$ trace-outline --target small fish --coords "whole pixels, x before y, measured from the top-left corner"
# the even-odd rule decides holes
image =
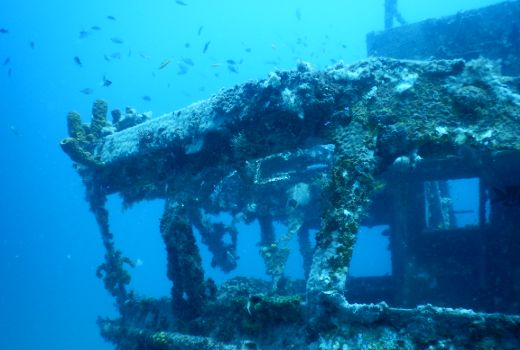
[[[34,41],[30,41],[29,46],[30,44],[30,48],[34,50],[35,48],[35,42]]]
[[[121,59],[121,54],[118,52],[114,52],[116,53],[112,53],[110,56],[110,58],[115,59]]]
[[[83,63],[82,65],[82,62],[78,56],[76,56],[72,59],[74,59],[74,63],[80,67],[82,67]]]
[[[238,71],[236,67],[237,66],[232,65],[228,65],[227,68],[230,72],[237,73],[238,73]]]
[[[231,59],[227,59],[229,60],[226,60],[226,63],[230,65],[235,65],[236,63],[236,61]]]
[[[105,61],[109,62],[110,60],[110,59],[105,53],[104,56]]]
[[[12,68],[9,68],[8,71],[8,77],[11,77],[12,75]]]
[[[181,61],[186,64],[192,66],[194,65],[194,63],[192,59],[188,58],[181,58]]]
[[[3,62],[2,66],[5,66],[9,64],[10,62],[10,57],[7,57]]]
[[[124,42],[124,40],[118,37],[113,37],[110,39],[113,43],[118,44],[123,44]]]
[[[251,48],[247,48],[246,47],[245,52],[250,53],[252,52],[252,49]]]
[[[87,31],[84,30],[80,31],[79,36],[80,39],[84,39],[88,37],[91,34]]]
[[[100,27],[96,25],[92,26],[91,25],[91,29],[97,31],[101,30],[101,27]]]
[[[171,59],[168,58],[166,59],[162,62],[161,63],[158,68],[158,70],[160,70],[164,68],[170,64],[172,62]]]
[[[85,88],[81,90],[80,91],[80,92],[86,95],[91,95],[94,91],[93,89],[89,88]]]
[[[183,63],[179,63],[178,66],[177,76],[178,75],[183,75],[187,73],[188,71],[188,66],[184,65]]]
[[[111,81],[106,78],[106,76],[103,76],[102,85],[103,87],[107,87],[111,85],[112,85],[112,81]]]
[[[2,34],[6,34],[10,32],[8,30],[4,28],[0,28],[0,33]]]
[[[187,41],[184,45],[185,48],[190,48],[191,46],[192,45],[188,42]]]
[[[140,52],[138,53],[140,57],[146,60],[149,60],[151,58],[148,54],[147,56],[144,52]]]
[[[183,6],[187,6],[187,3],[183,2],[185,1],[179,0],[174,1],[176,2],[176,4]]]
[[[110,20],[115,21],[116,19],[114,16],[110,15],[106,16],[106,18]]]
[[[198,28],[197,35],[200,36],[204,26],[202,25]]]
[[[16,126],[11,125],[9,128],[12,134],[16,136],[20,136],[20,135],[19,131],[14,127]]]
[[[204,46],[202,52],[204,54],[206,53],[211,42],[212,41],[207,41]]]
[[[296,19],[299,21],[301,21],[301,11],[298,7],[295,12]]]
[[[149,101],[151,101],[151,97],[147,95],[143,95],[145,96],[142,96],[142,99],[145,101],[151,102]]]

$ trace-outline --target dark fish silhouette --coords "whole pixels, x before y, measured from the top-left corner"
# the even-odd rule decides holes
[[[298,7],[295,12],[296,19],[299,21],[301,21],[301,11]]]
[[[116,19],[114,16],[110,15],[109,15],[105,17],[107,18],[107,19],[115,21]]]
[[[96,25],[90,27],[92,28],[90,29],[98,31],[101,30],[101,27],[100,27]]]
[[[88,37],[91,34],[87,31],[85,30],[81,30],[83,31],[80,31],[79,36],[80,39],[84,39]]]
[[[30,41],[29,46],[30,44],[30,48],[34,50],[35,49],[35,45],[34,41]]]
[[[0,33],[2,34],[6,34],[10,32],[8,30],[4,28],[0,28]]]
[[[9,64],[10,62],[10,57],[7,57],[3,62],[2,66],[5,66]]]
[[[511,185],[501,188],[493,188],[493,194],[491,198],[491,204],[500,204],[506,207],[520,207],[520,185]]]
[[[80,67],[82,67],[83,63],[82,65],[82,62],[78,56],[75,56],[74,59],[74,63]]]
[[[204,46],[202,52],[203,54],[206,53],[211,42],[212,41],[207,41]]]
[[[187,73],[188,71],[188,66],[187,66],[184,64],[180,62],[178,65],[178,68],[177,75],[183,75]]]
[[[143,95],[145,96],[142,96],[142,99],[145,101],[151,102],[149,101],[151,101],[151,97],[147,95]]]
[[[85,88],[81,90],[80,91],[80,92],[86,95],[91,95],[94,91],[93,89],[89,88]]]
[[[194,65],[194,63],[192,59],[188,58],[182,58],[181,61],[186,64],[192,66]]]
[[[171,59],[168,58],[166,59],[162,62],[161,63],[158,68],[160,70],[164,68],[170,64],[172,62]]]
[[[187,6],[187,3],[184,3],[186,2],[179,0],[174,1],[176,2],[176,4],[183,6]]]
[[[9,68],[8,71],[8,77],[11,77],[12,75],[12,68]]]
[[[236,67],[237,66],[231,65],[228,64],[227,67],[228,70],[233,73],[238,73],[238,71]]]
[[[227,59],[229,60],[226,60],[226,63],[230,65],[235,65],[236,63],[236,61],[231,59]]]
[[[203,25],[201,25],[198,29],[197,34],[199,37],[201,33],[203,28]]]
[[[192,45],[188,42],[187,41],[184,45],[185,48],[190,48],[191,46]]]
[[[20,136],[20,133],[19,132],[14,125],[11,125],[9,128],[13,135],[18,136]]]
[[[124,42],[124,40],[118,37],[112,37],[111,40],[113,43],[118,44],[123,44]]]
[[[121,59],[121,53],[117,52],[113,53],[110,56],[110,58],[115,59]]]
[[[141,51],[137,53],[139,54],[139,56],[144,59],[146,60],[150,60],[148,59],[152,58],[143,52]]]
[[[103,76],[102,86],[104,87],[108,87],[108,86],[112,85],[112,81],[109,80],[105,77],[107,76]]]
[[[252,52],[252,49],[251,48],[247,48],[246,47],[245,52],[250,53]]]

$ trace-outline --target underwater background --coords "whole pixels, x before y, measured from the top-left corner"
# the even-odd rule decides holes
[[[57,142],[66,135],[65,115],[73,109],[88,117],[93,100],[100,98],[107,100],[110,108],[132,107],[142,112],[151,111],[157,116],[205,98],[223,88],[252,79],[265,78],[273,69],[293,69],[299,59],[309,62],[316,68],[323,68],[340,60],[350,63],[365,57],[365,36],[368,32],[383,29],[383,0],[278,1],[236,0],[91,1],[75,2],[52,0],[43,2],[3,0],[0,8],[0,56],[0,349],[112,349],[101,337],[95,321],[98,315],[115,316],[113,302],[94,273],[104,258],[97,226],[84,198],[84,186]],[[158,227],[163,203],[158,201],[143,203],[123,211],[118,197],[111,197],[108,204],[117,244],[128,256],[137,261],[130,287],[141,293],[154,296],[168,295],[170,286],[166,276],[166,258]],[[501,2],[489,0],[400,0],[401,14],[409,23]],[[201,247],[207,274],[218,282],[235,275],[266,277],[257,252],[258,232],[244,228],[239,237],[239,267],[228,276],[210,269],[207,252]],[[389,274],[388,256],[371,256],[369,263],[357,250],[351,272]],[[385,246],[385,242],[360,235],[360,244]],[[289,275],[300,277],[299,262],[291,261]]]

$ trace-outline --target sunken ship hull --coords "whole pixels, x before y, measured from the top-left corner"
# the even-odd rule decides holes
[[[91,123],[83,123],[78,113],[71,112],[68,117],[69,136],[61,141],[62,149],[70,156],[85,184],[88,203],[99,225],[106,258],[97,271],[108,292],[114,296],[120,316],[114,319],[98,318],[102,336],[122,349],[520,349],[520,215],[520,200],[492,198],[497,188],[505,197],[513,190],[520,171],[520,81],[517,68],[519,46],[511,22],[520,17],[519,1],[398,28],[369,35],[369,52],[382,56],[398,56],[387,38],[399,38],[399,46],[418,40],[418,35],[447,28],[442,39],[443,49],[433,54],[427,40],[407,57],[372,58],[350,65],[339,64],[319,71],[302,62],[294,71],[274,71],[265,80],[247,82],[181,109],[150,120],[133,110],[112,112],[113,122],[107,121],[108,103],[99,100],[94,103]],[[105,203],[108,195],[118,193],[126,206],[148,199],[164,200],[164,212],[156,231],[163,239],[167,255],[167,278],[172,281],[171,297],[155,299],[135,293],[128,288],[132,263],[116,246]],[[271,282],[244,277],[233,278],[219,286],[205,276],[195,236],[196,229],[212,255],[212,265],[226,272],[237,267],[238,222],[260,223],[259,251]],[[377,277],[352,277],[348,271],[360,226],[387,225],[392,275]],[[477,178],[477,224],[459,228],[447,188],[449,180]],[[492,27],[500,17],[502,25],[485,41],[487,46],[475,57],[475,44],[452,46],[470,38],[458,32],[456,40],[448,34],[455,20],[469,25]],[[292,280],[283,274],[289,251],[287,241],[297,237],[306,280]],[[282,222],[288,229],[281,238],[274,235],[273,223]],[[219,213],[231,214],[231,224],[217,221]],[[502,74],[497,58],[505,58],[507,72]]]

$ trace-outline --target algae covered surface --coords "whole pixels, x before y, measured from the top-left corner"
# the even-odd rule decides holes
[[[458,348],[503,346],[509,348],[518,342],[518,317],[430,307],[401,309],[382,304],[350,305],[343,295],[358,229],[375,195],[382,190],[380,183],[389,173],[402,177],[418,175],[439,159],[455,159],[462,164],[471,162],[478,173],[486,174],[488,163],[501,154],[516,154],[520,146],[520,97],[516,80],[500,74],[493,62],[485,59],[418,61],[373,58],[350,65],[338,64],[319,71],[302,62],[294,71],[274,71],[267,79],[241,84],[188,107],[117,131],[107,120],[106,102],[95,101],[93,122],[84,125],[76,114],[69,114],[69,136],[61,146],[78,165],[78,171],[87,186],[91,208],[99,222],[107,251],[106,262],[102,265],[106,288],[117,298],[121,317],[117,320],[99,319],[103,336],[129,350],[137,341],[153,349],[195,348],[344,348],[360,346],[389,349],[454,346]],[[160,230],[167,252],[168,278],[172,280],[171,300],[147,302],[125,288],[129,280],[123,264],[127,261],[114,246],[103,205],[105,196],[117,191],[128,205],[145,199],[160,198],[166,202]],[[204,234],[215,265],[232,271],[236,258],[237,221],[261,223],[261,254],[272,283],[243,278],[217,287],[211,279],[205,279],[192,228],[192,224]],[[306,267],[306,281],[291,281],[282,274],[288,256],[284,238],[275,239],[272,227],[274,220],[287,223],[289,238],[298,235]],[[234,218],[230,226],[209,220],[209,213],[229,212]],[[317,229],[315,250],[308,250],[309,229]],[[233,238],[231,243],[222,239],[229,232]]]

